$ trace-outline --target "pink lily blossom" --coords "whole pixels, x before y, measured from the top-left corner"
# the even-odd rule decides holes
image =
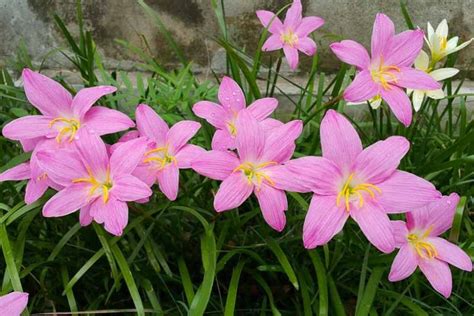
[[[71,143],[75,138],[78,131],[85,126],[99,135],[103,135],[125,130],[135,125],[127,115],[115,110],[100,106],[93,106],[95,102],[104,96],[115,92],[117,88],[110,86],[100,86],[82,89],[73,98],[69,92],[57,82],[45,76],[24,68],[22,75],[26,95],[30,103],[40,111],[41,115],[30,115],[19,118],[5,125],[2,132],[5,138],[21,141],[25,150],[32,150],[39,141],[46,138],[53,138],[59,143]]]
[[[0,315],[16,316],[20,316],[25,309],[27,305],[28,301],[28,293],[22,292],[12,292],[8,294],[0,297]]]
[[[80,209],[80,222],[82,226],[89,225],[93,220],[100,224],[104,223],[105,229],[112,234],[120,236],[128,221],[128,209],[127,202],[148,198],[153,193],[148,186],[132,174],[146,150],[146,140],[141,138],[124,143],[120,146],[109,156],[105,145],[98,135],[88,129],[80,129],[77,134],[79,141],[74,143],[76,152],[66,151],[55,152],[51,151],[41,151],[36,154],[41,168],[46,171],[49,177],[64,188],[55,195],[44,205],[43,212],[44,217],[58,217],[67,215]]]
[[[423,207],[415,209],[406,214],[407,222],[399,221],[392,221],[395,237],[396,247],[400,249],[393,262],[389,276],[389,280],[393,282],[403,280],[409,276],[419,267],[435,290],[442,294],[446,299],[450,296],[452,288],[452,277],[448,264],[452,265],[460,269],[470,272],[472,271],[472,262],[469,256],[459,247],[438,236],[447,231],[452,225],[457,205],[459,201],[459,197],[455,192],[450,195],[442,198]]]
[[[151,108],[147,105],[141,103],[136,110],[136,118],[138,131],[132,131],[124,135],[120,141],[130,141],[130,139],[141,137],[147,139],[147,149],[133,174],[135,176],[151,187],[154,183],[158,183],[160,189],[169,200],[176,200],[179,188],[179,169],[184,169],[191,168],[191,163],[194,157],[206,151],[200,147],[187,143],[197,132],[202,124],[197,122],[185,120],[177,123],[170,128],[162,118]]]
[[[358,224],[369,241],[382,252],[388,253],[394,250],[395,244],[391,223],[387,214],[405,212],[415,207],[420,207],[440,197],[440,194],[431,183],[410,173],[396,170],[400,161],[409,149],[409,141],[403,137],[395,136],[379,141],[364,149],[356,131],[345,117],[333,110],[329,110],[321,122],[320,133],[322,152],[322,157],[305,157],[289,161],[286,165],[300,181],[307,183],[307,188],[314,193],[305,220],[303,230],[303,239],[305,248],[313,248],[325,244],[336,234],[341,231],[348,218],[352,217]]]
[[[280,231],[284,229],[286,222],[285,212],[288,208],[286,196],[284,190],[291,188],[292,175],[282,164],[290,159],[295,149],[294,141],[302,133],[302,121],[292,121],[265,133],[260,123],[247,109],[239,112],[235,124],[238,131],[236,138],[237,155],[230,151],[211,150],[202,154],[193,160],[191,164],[192,168],[198,173],[209,178],[222,181],[214,200],[214,207],[217,212],[221,212],[239,207],[253,192],[257,198],[265,220],[273,229]]]
[[[245,109],[251,112],[256,119],[263,122],[268,125],[268,129],[272,127],[273,119],[267,119],[273,112],[278,105],[278,100],[274,98],[264,98],[256,100],[246,108],[245,96],[242,90],[234,80],[226,76],[221,81],[218,93],[219,104],[208,101],[201,101],[195,104],[192,109],[195,115],[206,120],[206,121],[217,129],[213,137],[211,147],[215,150],[220,150],[235,149],[235,138],[238,132],[235,123],[239,112]]]
[[[423,31],[419,29],[406,31],[395,35],[394,23],[385,15],[380,13],[376,15],[373,28],[371,44],[371,57],[361,44],[351,40],[346,40],[329,45],[331,49],[339,59],[346,63],[356,66],[359,71],[351,84],[345,89],[343,96],[346,101],[353,102],[361,102],[376,98],[382,98],[388,105],[398,120],[406,126],[410,126],[412,119],[412,109],[410,100],[403,89],[406,88],[418,90],[433,90],[441,88],[440,84],[430,76],[424,72],[411,67],[423,47]]]
[[[289,65],[293,71],[297,68],[299,61],[298,51],[310,56],[315,55],[317,48],[316,43],[308,35],[325,24],[322,18],[314,16],[306,17],[302,18],[302,6],[300,0],[294,0],[286,15],[283,24],[280,19],[272,12],[264,10],[258,10],[256,14],[262,24],[271,34],[262,47],[262,51],[272,51],[282,49]]]

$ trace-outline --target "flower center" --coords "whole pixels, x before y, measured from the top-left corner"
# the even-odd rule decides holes
[[[155,169],[161,170],[165,168],[168,164],[172,163],[177,164],[177,162],[176,158],[168,153],[168,146],[163,146],[165,147],[158,147],[154,149],[148,151],[144,154],[146,158],[142,161],[145,163],[153,164]]]
[[[290,46],[290,47],[294,47],[297,43],[298,41],[298,37],[292,30],[288,30],[281,34],[280,39],[282,42]]]
[[[337,196],[336,203],[339,207],[343,199],[344,201],[346,211],[350,212],[350,204],[355,196],[359,201],[359,207],[362,207],[364,204],[364,194],[368,194],[373,199],[375,199],[375,194],[376,192],[380,194],[382,193],[381,189],[374,185],[369,183],[361,183],[354,186],[353,187],[352,182],[354,175],[352,172],[344,184],[343,187]]]
[[[274,181],[265,173],[263,169],[268,166],[278,164],[275,162],[272,161],[263,163],[259,164],[255,164],[250,162],[245,162],[241,164],[232,171],[234,172],[241,171],[247,179],[249,184],[253,184],[255,180],[258,187],[260,187],[263,182],[264,181],[271,186],[275,186]]]
[[[391,90],[391,88],[390,84],[395,83],[397,83],[397,75],[393,72],[400,72],[400,68],[396,66],[388,66],[384,65],[382,56],[380,61],[379,66],[374,69],[371,70],[371,76],[374,82],[379,83],[386,90]]]
[[[412,233],[408,234],[407,239],[412,246],[413,246],[417,253],[421,258],[427,259],[431,259],[437,256],[438,254],[436,248],[430,243],[426,241],[425,240],[425,239],[429,234],[433,228],[434,227],[430,227],[425,233],[421,235],[421,236],[415,233]]]
[[[442,51],[446,50],[447,46],[447,37],[441,37],[440,40],[440,47]]]
[[[61,142],[63,137],[69,135],[69,137],[68,141],[71,142],[73,141],[75,136],[81,125],[79,121],[79,120],[72,118],[70,119],[62,117],[58,117],[50,121],[49,126],[50,128],[56,125],[56,127],[59,132],[55,139],[59,143]]]
[[[228,121],[226,124],[229,132],[231,135],[231,136],[235,137],[237,133],[237,129],[234,122],[232,121]]]
[[[93,175],[91,170],[88,167],[87,169],[89,176],[88,178],[79,178],[71,180],[74,183],[88,183],[92,185],[89,191],[89,198],[96,194],[102,195],[104,203],[107,203],[109,199],[109,192],[113,186],[113,184],[110,178],[110,174],[109,169],[107,169],[105,181],[100,181]]]

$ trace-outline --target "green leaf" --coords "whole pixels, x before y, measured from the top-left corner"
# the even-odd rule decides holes
[[[234,315],[236,301],[237,297],[239,281],[242,270],[245,264],[245,260],[241,260],[233,270],[230,283],[228,288],[228,292],[226,300],[224,315],[226,316],[230,316]]]
[[[290,281],[297,290],[299,289],[299,286],[297,278],[295,273],[292,267],[289,262],[288,258],[279,245],[275,240],[270,237],[266,239],[267,244],[270,248],[277,258],[280,264],[288,277]]]
[[[383,266],[374,268],[365,288],[365,290],[360,303],[359,307],[356,312],[356,316],[364,316],[369,315],[372,305],[384,270]]]
[[[309,254],[315,269],[317,278],[319,293],[319,315],[323,316],[324,315],[328,315],[328,308],[329,304],[328,293],[328,284],[326,274],[326,270],[322,261],[316,249],[311,251],[309,251]]]

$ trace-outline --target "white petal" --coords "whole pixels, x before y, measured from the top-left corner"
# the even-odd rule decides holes
[[[427,53],[422,50],[421,50],[414,62],[415,66],[415,68],[420,70],[425,71],[428,69],[429,63],[429,57]]]
[[[447,38],[448,34],[448,26],[446,18],[445,20],[444,18],[438,26],[436,30],[436,34],[441,37]]]
[[[448,40],[447,45],[446,47],[447,51],[452,51],[452,50],[457,48],[457,42],[458,44],[459,37],[456,36]]]
[[[425,92],[421,90],[414,90],[413,93],[412,97],[413,105],[415,111],[419,111],[419,108],[420,110],[424,98]]]
[[[464,48],[471,43],[474,39],[474,38],[471,39],[465,42],[451,50],[448,49],[448,54],[450,54],[460,50]]]
[[[432,90],[426,91],[427,98],[428,97],[432,99],[441,99],[445,97],[444,91],[442,89],[438,89],[436,90]]]
[[[429,73],[430,76],[437,81],[441,81],[454,76],[459,72],[459,70],[454,68],[440,68],[442,69],[437,69]]]
[[[369,101],[370,104],[373,109],[375,110],[379,108],[382,102],[382,99],[380,98],[378,98],[372,101]]]
[[[434,33],[435,33],[433,28],[431,24],[428,21],[427,25],[427,29],[429,45],[431,46],[434,40],[434,35],[433,37]]]

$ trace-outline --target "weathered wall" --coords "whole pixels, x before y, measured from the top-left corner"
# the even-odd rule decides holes
[[[145,48],[145,38],[151,52],[164,62],[171,65],[177,60],[150,18],[144,12],[138,3],[132,0],[83,0],[83,9],[87,28],[91,30],[101,53],[106,57],[108,66],[129,69],[133,68],[135,56],[130,55],[122,48],[116,44],[115,39],[123,39]],[[23,38],[30,53],[39,62],[50,52],[65,45],[54,24],[53,13],[60,15],[74,31],[78,29],[75,20],[75,0],[0,0],[0,64],[5,64],[14,54],[19,43]],[[327,68],[335,69],[339,63],[328,50],[328,44],[334,40],[333,33],[368,44],[374,17],[377,12],[384,12],[394,20],[398,30],[406,29],[397,0],[303,0],[306,15],[318,15],[326,20],[325,26],[315,34],[319,42],[320,52]],[[219,33],[216,19],[210,5],[210,0],[148,0],[147,3],[157,11],[186,54],[196,65],[196,70],[206,70],[211,64],[219,71],[223,64],[216,44],[213,39]],[[409,4],[410,11],[416,24],[425,29],[427,20],[436,25],[444,18],[448,19],[451,35],[459,35],[463,41],[474,36],[474,0],[411,0]],[[249,50],[254,49],[261,31],[261,27],[254,13],[257,9],[277,10],[290,0],[225,0],[226,15],[232,38],[240,45]],[[46,65],[51,68],[69,68],[68,63],[59,53],[49,55]],[[474,44],[460,53],[460,66],[465,67],[474,59]],[[309,62],[309,58],[303,58],[300,69],[304,71]]]

